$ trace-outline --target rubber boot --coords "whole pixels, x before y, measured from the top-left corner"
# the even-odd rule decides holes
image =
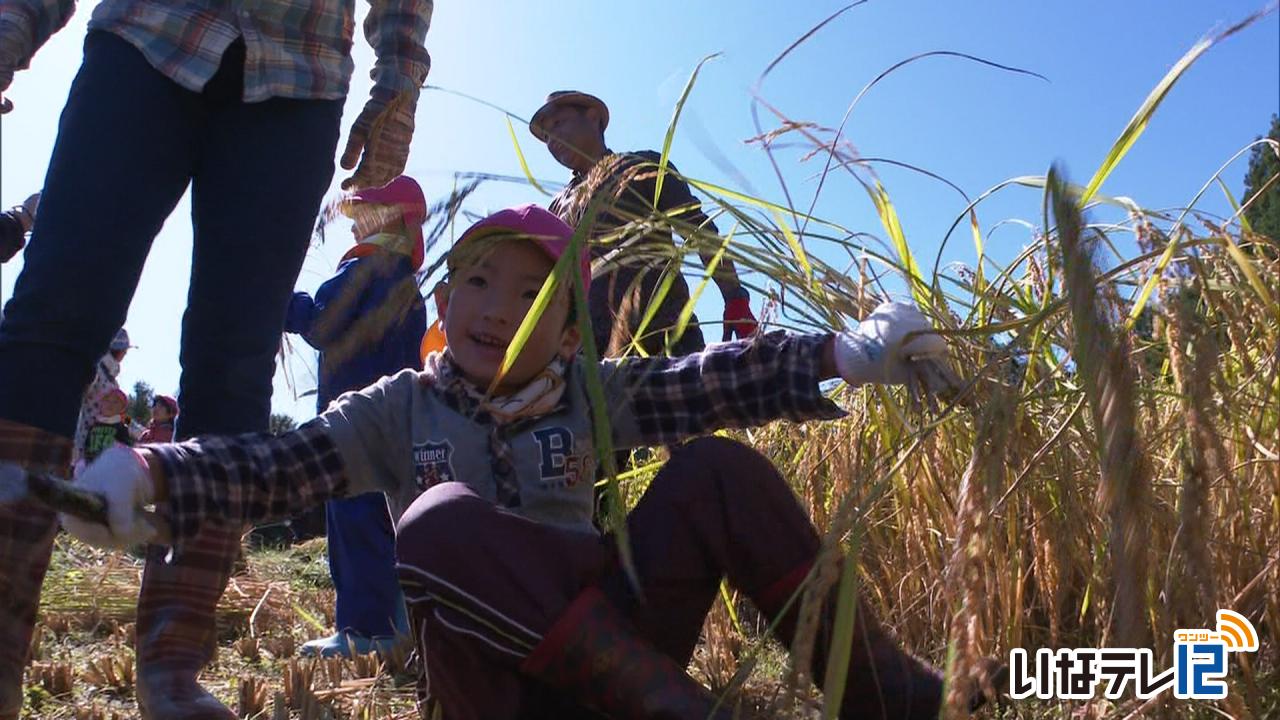
[[[23,700],[23,675],[27,663],[43,580],[49,564],[57,523],[56,513],[33,501],[21,500],[0,505],[0,720],[17,720]],[[66,476],[70,468],[71,440],[22,424],[0,420],[0,461],[14,463],[34,472]]]
[[[845,720],[937,720],[943,701],[943,676],[936,668],[904,651],[886,632],[865,603],[859,600],[851,642],[850,662],[839,717]],[[777,612],[793,594],[807,573],[797,571],[767,592],[768,596],[756,603],[771,620],[776,619],[775,635],[790,649],[794,638],[800,603],[799,597],[779,620]],[[812,676],[820,681],[825,675],[826,662],[831,650],[834,628],[837,592],[834,586],[820,612],[811,663]]]
[[[161,547],[150,547],[138,604],[137,629],[138,701],[142,716],[151,720],[178,718],[197,720],[230,720],[237,716],[198,683],[198,674],[212,658],[216,647],[216,606],[230,576],[240,545],[240,530],[207,524],[193,540],[186,543],[175,562],[166,564]]]
[[[716,701],[709,691],[687,675],[683,668],[636,635],[628,622],[598,589],[590,588],[576,598],[521,665],[521,672],[573,697],[580,702],[616,720],[683,720],[730,719],[732,715],[727,707],[716,708]]]
[[[393,620],[393,634],[370,636],[348,628],[329,636],[308,641],[299,648],[299,655],[305,657],[319,656],[323,658],[338,657],[350,658],[354,655],[364,655],[374,653],[387,656],[403,645],[407,647],[412,641],[404,598],[402,593],[397,603],[397,612]]]

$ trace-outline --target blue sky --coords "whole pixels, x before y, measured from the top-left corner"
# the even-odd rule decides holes
[[[792,118],[835,126],[859,88],[895,62],[926,51],[953,50],[1038,72],[1050,81],[1001,72],[958,59],[930,58],[892,74],[864,99],[845,130],[863,156],[885,157],[929,168],[975,195],[1009,177],[1040,173],[1060,159],[1076,180],[1086,181],[1151,88],[1197,40],[1261,8],[1256,1],[1176,2],[941,2],[873,0],[846,13],[793,53],[764,83],[761,95]],[[485,100],[527,118],[550,90],[572,88],[595,92],[611,106],[608,142],[616,150],[660,148],[676,99],[699,58],[719,51],[723,56],[706,65],[688,104],[671,156],[685,174],[781,201],[779,184],[759,150],[742,142],[755,133],[750,112],[751,89],[769,60],[842,2],[775,3],[755,0],[622,3],[563,0],[551,3],[438,0],[428,43],[434,61],[429,83]],[[1102,189],[1152,207],[1184,206],[1219,166],[1263,131],[1280,107],[1280,19],[1275,14],[1210,50],[1173,90],[1143,137]],[[30,70],[18,74],[9,94],[18,106],[0,124],[0,204],[12,205],[40,186],[93,3],[82,3],[76,18],[38,53]],[[502,112],[454,95],[427,90],[421,99],[409,168],[433,198],[448,193],[456,171],[520,175]],[[178,388],[178,330],[186,293],[190,251],[189,205],[184,199],[157,240],[129,315],[128,327],[138,346],[125,361],[122,381],[146,380],[163,393]],[[918,256],[932,258],[946,229],[965,205],[953,191],[905,171],[885,167],[879,171],[902,216],[907,237]],[[274,407],[303,420],[313,414],[313,399],[294,396],[314,387],[314,355],[295,337],[287,373],[278,371]],[[880,233],[872,206],[860,189],[841,177],[825,189],[817,212],[851,228]],[[984,230],[1007,218],[1037,218],[1040,198],[1031,190],[1014,190],[979,208]],[[331,272],[349,236],[339,231],[323,246],[313,248],[297,287],[311,291]],[[525,185],[491,185],[474,195],[468,208],[478,211],[545,199]],[[806,206],[819,165],[780,152],[787,185]],[[536,177],[562,181],[568,176],[517,121],[518,136]],[[372,54],[358,37],[356,75],[343,124],[354,118],[367,92]],[[1031,239],[1025,229],[1005,224],[988,241],[996,258],[1009,258]],[[966,236],[952,239],[943,261],[973,261],[973,246]],[[3,267],[0,288],[7,299],[21,264],[20,257]],[[1224,176],[1238,193],[1246,162],[1241,158]],[[719,318],[719,298],[709,297],[698,306],[702,317]],[[1203,207],[1223,212],[1226,203],[1214,192]]]

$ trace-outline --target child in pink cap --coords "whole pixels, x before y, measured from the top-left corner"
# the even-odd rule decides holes
[[[396,546],[399,580],[405,592],[431,693],[448,718],[584,717],[584,707],[618,718],[728,718],[732,714],[683,671],[723,578],[753,601],[787,647],[797,633],[796,597],[818,557],[819,537],[785,480],[765,457],[738,441],[706,435],[714,429],[840,418],[845,414],[820,391],[820,381],[838,376],[851,385],[907,382],[918,356],[945,356],[947,346],[913,305],[886,303],[849,331],[807,334],[772,331],[674,359],[657,356],[600,361],[605,407],[588,402],[586,364],[578,354],[587,318],[577,318],[567,285],[587,286],[587,267],[568,264],[576,252],[570,228],[544,209],[526,206],[501,211],[469,228],[450,252],[448,278],[436,294],[447,342],[444,351],[430,354],[425,371],[407,370],[337,399],[316,419],[283,436],[206,437],[180,444],[108,451],[77,483],[108,498],[109,527],[66,517],[70,531],[95,545],[122,546],[154,535],[139,508],[153,503],[178,545],[205,523],[243,523],[286,514],[328,499],[376,490],[386,493],[398,517]],[[938,671],[901,650],[861,605],[849,638],[834,634],[835,592],[822,607],[810,658],[815,677],[823,677],[828,656],[838,643],[850,659],[840,718],[937,718],[943,683]],[[613,538],[592,526],[597,437],[607,418],[613,448],[679,444],[626,519],[638,586],[623,570]],[[552,273],[556,278],[548,303],[514,359],[509,347]]]
[[[285,331],[298,334],[319,353],[317,399],[317,413],[323,412],[339,394],[363,388],[408,367],[419,367],[418,349],[426,328],[426,307],[418,289],[416,274],[423,262],[424,250],[421,226],[426,216],[425,196],[417,182],[403,174],[381,187],[359,190],[341,203],[340,210],[352,220],[357,243],[344,254],[333,277],[323,283],[312,296],[304,292],[295,293],[288,308]],[[408,638],[408,621],[395,569],[393,524],[383,493],[370,493],[331,501],[324,506],[324,522],[332,581],[336,589],[335,633],[303,644],[300,653],[325,657],[387,651],[401,638]],[[311,513],[294,520],[295,529],[311,521]]]
[[[178,412],[178,404],[176,398],[166,395],[156,395],[151,406],[152,416],[147,428],[139,438],[139,443],[155,443],[172,442],[175,422]]]

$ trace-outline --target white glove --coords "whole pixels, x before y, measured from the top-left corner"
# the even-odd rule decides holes
[[[109,527],[64,514],[60,516],[63,527],[74,536],[89,544],[106,548],[125,548],[147,542],[156,535],[156,529],[142,508],[152,503],[154,496],[154,487],[147,464],[136,450],[121,445],[106,450],[73,481],[77,487],[102,495],[106,499]]]
[[[870,383],[903,384],[912,379],[913,362],[925,357],[945,359],[947,348],[944,339],[935,333],[927,318],[910,303],[888,302],[880,305],[856,327],[836,335],[835,354],[836,367],[841,377],[853,386]],[[928,334],[916,335],[903,344],[906,334],[925,330]]]
[[[41,193],[37,192],[29,196],[23,203],[12,208],[12,212],[16,215],[24,233],[31,231],[34,224],[37,210],[41,197]]]

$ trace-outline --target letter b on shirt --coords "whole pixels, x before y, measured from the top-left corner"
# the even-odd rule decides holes
[[[569,430],[563,427],[552,427],[535,430],[532,434],[540,447],[540,476],[544,481],[562,479],[566,476],[567,459],[573,447],[573,435]]]

